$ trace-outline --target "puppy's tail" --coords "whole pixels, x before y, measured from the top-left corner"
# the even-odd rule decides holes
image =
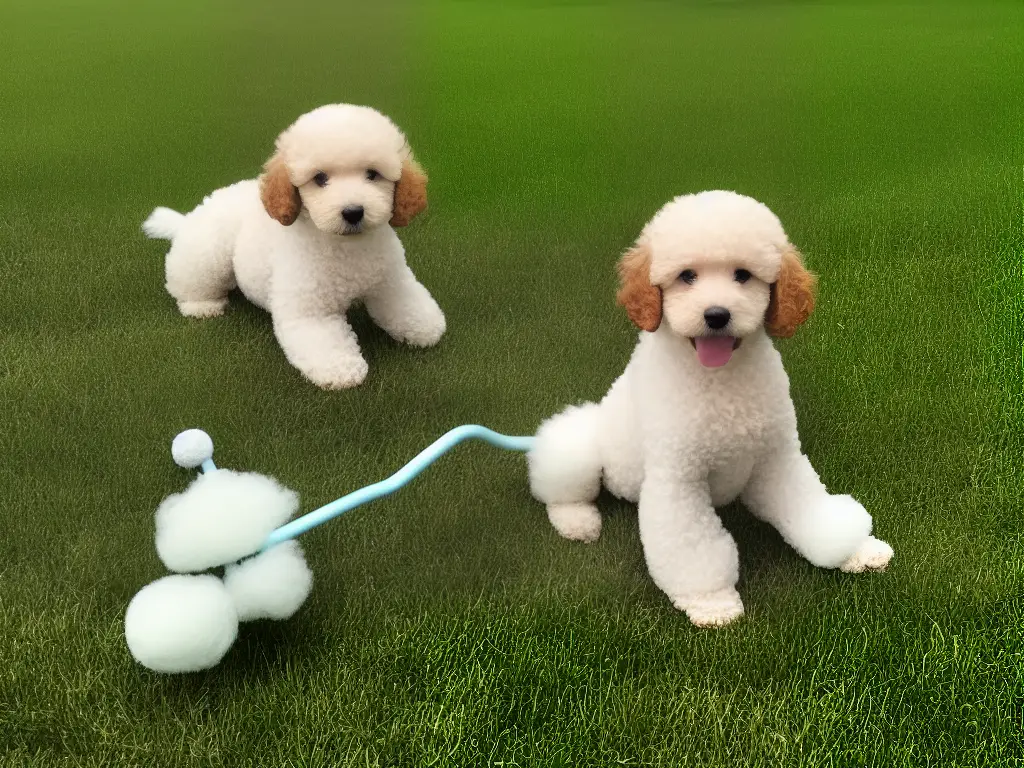
[[[602,465],[599,441],[600,425],[600,412],[597,404],[587,403],[580,406],[572,406],[544,422],[536,433],[534,445],[527,455],[531,491],[535,498],[548,505],[586,503],[594,501],[600,492]]]
[[[145,221],[142,225],[143,232],[150,238],[172,240],[178,232],[185,218],[183,214],[165,207],[157,207]]]

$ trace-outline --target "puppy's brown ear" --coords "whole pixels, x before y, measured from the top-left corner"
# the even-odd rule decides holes
[[[817,277],[805,268],[801,255],[795,248],[791,248],[783,254],[780,272],[776,282],[771,285],[771,297],[765,320],[768,333],[772,336],[786,338],[791,337],[799,326],[805,322],[814,310]]]
[[[639,329],[653,333],[660,326],[662,317],[662,289],[650,282],[650,272],[652,256],[647,246],[638,244],[623,254],[618,265],[620,285],[617,295],[617,302],[624,307],[630,319]]]
[[[428,179],[424,169],[410,156],[404,160],[400,177],[395,185],[392,216],[390,221],[391,227],[403,227],[408,225],[414,217],[423,212],[427,207],[426,187]]]
[[[288,175],[286,164],[280,154],[275,153],[267,162],[264,167],[264,172],[259,179],[261,201],[268,214],[283,225],[287,226],[292,224],[298,218],[302,205],[301,199],[298,189],[293,186]]]

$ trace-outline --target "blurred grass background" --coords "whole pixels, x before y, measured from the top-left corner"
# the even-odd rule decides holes
[[[0,759],[9,766],[104,765],[522,765],[1012,765],[1023,760],[1024,631],[1021,487],[1024,9],[1018,2],[654,2],[199,3],[46,0],[0,7],[0,367]],[[623,367],[636,337],[613,301],[615,258],[669,197],[706,188],[735,188],[772,206],[821,278],[820,310],[800,334],[783,344],[806,449],[830,488],[860,497],[898,553],[889,574],[859,578],[813,569],[739,508],[722,511],[740,546],[747,618],[717,633],[693,630],[648,581],[632,510],[609,500],[603,540],[589,547],[559,540],[528,493],[522,458],[466,445],[403,491],[303,537],[316,580],[311,602],[287,624],[244,625],[239,642],[216,671],[162,679],[133,664],[122,639],[122,612],[136,589],[164,573],[152,544],[154,507],[190,479],[169,460],[169,441],[180,429],[200,425],[214,435],[219,465],[270,473],[301,492],[305,510],[387,475],[447,428],[469,421],[524,435],[563,404],[600,396]],[[212,189],[257,173],[278,132],[303,111],[334,100],[375,105],[402,125],[431,176],[431,211],[402,233],[412,265],[448,313],[449,335],[434,351],[401,349],[357,315],[371,376],[354,392],[320,393],[286,364],[264,315],[237,298],[226,318],[199,323],[180,318],[162,286],[162,244],[144,240],[138,226],[155,204],[188,210]]]

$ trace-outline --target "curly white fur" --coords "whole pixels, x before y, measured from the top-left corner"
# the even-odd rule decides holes
[[[591,403],[577,407],[571,407],[543,424],[536,435],[535,446],[527,456],[531,471],[530,477],[532,489],[536,497],[545,500],[552,525],[566,538],[587,542],[597,541],[601,528],[601,518],[596,507],[590,500],[595,499],[600,491],[602,464],[600,448],[600,422],[597,405]]]
[[[210,575],[170,575],[151,583],[138,592],[129,604],[125,616],[125,637],[132,656],[141,664],[152,670],[163,673],[186,673],[210,668],[219,663],[236,639],[238,631],[238,618],[229,593],[219,579]]]
[[[648,568],[653,580],[696,625],[718,626],[742,615],[736,545],[714,510],[740,497],[753,513],[776,527],[787,542],[814,565],[851,571],[884,568],[892,554],[890,546],[871,537],[872,519],[865,509],[848,495],[830,495],[801,449],[788,378],[764,326],[772,282],[776,280],[788,241],[780,223],[761,203],[733,193],[713,192],[677,198],[660,211],[637,240],[650,254],[647,279],[663,296],[664,320],[654,332],[643,332],[625,370],[600,403],[570,408],[541,425],[529,457],[531,491],[547,507],[552,524],[566,537],[591,542],[600,533],[600,517],[594,503],[602,482],[612,494],[638,503],[640,532]],[[711,306],[729,309],[729,323],[721,332],[709,330],[704,312]],[[698,343],[730,339],[729,348],[719,346],[708,354],[698,353]]]
[[[210,317],[224,313],[230,291],[237,286],[249,300],[272,314],[275,334],[288,360],[316,385],[330,389],[354,387],[363,381],[369,369],[345,314],[356,301],[363,301],[372,319],[395,339],[416,346],[436,345],[447,328],[444,313],[407,265],[403,247],[390,224],[396,191],[411,158],[405,136],[387,117],[368,107],[337,104],[324,106],[302,116],[278,138],[275,158],[282,163],[302,209],[287,226],[272,218],[261,197],[260,181],[250,179],[215,191],[186,216],[158,207],[142,226],[148,236],[173,239],[166,257],[166,287],[185,316]],[[343,217],[345,209],[361,208],[363,218],[354,224]]]
[[[278,620],[288,619],[299,609],[310,593],[312,585],[312,575],[304,557],[299,543],[293,540],[285,542],[240,563],[227,566],[225,570],[224,584],[230,594],[240,621],[250,621],[264,618]]]
[[[156,510],[156,549],[161,560],[169,570],[184,573],[197,572],[239,560],[259,550],[269,533],[289,519],[298,510],[299,500],[297,494],[264,475],[220,469],[198,476],[185,491],[167,497]]]

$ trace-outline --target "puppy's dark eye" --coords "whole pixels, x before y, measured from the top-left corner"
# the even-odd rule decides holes
[[[369,181],[373,181],[377,180],[380,176],[379,172],[374,169],[369,169],[366,173],[366,177]]]
[[[316,174],[313,178],[314,183],[321,187],[325,187],[328,182],[328,178],[327,174],[321,171]]]
[[[688,269],[681,272],[679,276],[679,279],[686,284],[691,285],[696,281],[697,275],[695,271],[691,269]]]
[[[751,278],[751,274],[748,270],[742,269],[737,269],[734,274],[735,280],[740,283],[745,283]]]

